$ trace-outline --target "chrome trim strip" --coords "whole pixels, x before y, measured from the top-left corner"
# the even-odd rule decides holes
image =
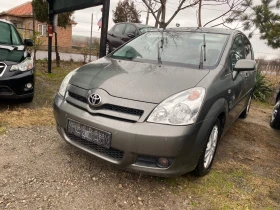
[[[4,69],[3,70],[0,74],[0,77],[3,75],[7,67],[7,65],[5,63],[1,62],[0,63],[0,67],[2,63],[4,65]]]

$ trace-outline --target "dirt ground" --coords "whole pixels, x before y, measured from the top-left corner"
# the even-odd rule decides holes
[[[271,108],[253,102],[248,118],[244,120],[237,120],[220,142],[212,170],[207,176],[200,178],[195,177],[191,174],[173,178],[159,178],[122,170],[87,154],[65,143],[59,136],[54,125],[51,106],[51,98],[55,92],[56,86],[43,80],[44,76],[38,76],[38,81],[41,81],[36,93],[34,104],[0,105],[0,209],[18,209],[22,210],[45,209],[170,209],[200,209],[204,210],[229,209],[280,209],[280,131],[271,129],[268,124]],[[45,101],[37,95],[49,86],[49,90],[44,97]]]

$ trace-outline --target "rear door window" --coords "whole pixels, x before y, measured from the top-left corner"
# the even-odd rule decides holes
[[[127,24],[127,26],[125,30],[125,33],[124,33],[127,37],[128,34],[132,34],[136,35],[136,27],[130,24]]]
[[[119,24],[114,27],[114,32],[118,34],[123,34],[124,30],[126,26],[125,24]]]

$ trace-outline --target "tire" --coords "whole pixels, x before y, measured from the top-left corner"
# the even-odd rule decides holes
[[[270,120],[270,126],[275,129],[280,129],[280,99],[279,99],[273,109]]]
[[[196,176],[203,176],[209,173],[210,170],[215,156],[218,143],[219,140],[221,135],[221,128],[220,121],[221,120],[217,119],[211,129],[209,134],[207,138],[207,141],[203,149],[202,153],[200,157],[197,165],[194,171],[193,171]]]
[[[34,96],[30,97],[21,99],[22,102],[25,103],[31,103],[33,100]]]
[[[248,116],[251,104],[252,98],[252,97],[251,95],[248,101],[247,105],[243,112],[240,114],[239,118],[243,118],[244,119]]]

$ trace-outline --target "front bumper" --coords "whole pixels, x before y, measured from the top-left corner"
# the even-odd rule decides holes
[[[208,133],[209,126],[212,122],[211,119],[206,120],[193,125],[185,126],[176,126],[164,125],[144,122],[140,122],[133,123],[91,114],[66,102],[61,96],[57,95],[54,102],[54,114],[57,124],[58,131],[63,139],[67,142],[93,155],[126,169],[131,169],[158,176],[165,176],[165,177],[181,175],[195,169],[197,163],[206,141],[206,137]],[[76,141],[77,139],[67,133],[67,129],[68,118],[90,126],[112,133],[111,150],[122,152],[123,156],[120,158],[113,158],[103,153],[98,150]],[[159,157],[169,158],[173,160],[172,164],[167,168],[163,168],[146,164],[139,164],[139,157]]]
[[[29,70],[31,71],[21,72],[18,74],[14,72],[13,73],[5,74],[1,77],[0,78],[0,99],[17,99],[33,97],[34,93],[34,70]],[[27,88],[25,84],[32,83],[32,88]]]

